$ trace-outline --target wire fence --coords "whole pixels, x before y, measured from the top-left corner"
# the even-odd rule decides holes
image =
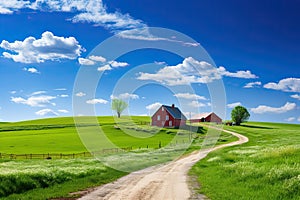
[[[16,154],[4,153],[0,153],[0,159],[9,159],[13,160],[18,159],[69,159],[82,158],[86,158],[94,156],[103,155],[113,154],[131,151],[134,150],[144,149],[153,148],[161,148],[165,146],[165,144],[164,146],[160,140],[157,145],[157,146],[150,145],[146,145],[134,147],[130,146],[131,147],[119,148],[115,148],[103,149],[99,151],[91,152],[70,153],[56,153],[26,154]],[[179,140],[181,141],[176,141],[172,143],[168,143],[169,148],[170,147],[174,147],[181,144],[185,144],[189,142],[189,140]]]

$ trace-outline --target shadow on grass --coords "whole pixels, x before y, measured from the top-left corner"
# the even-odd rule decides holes
[[[266,129],[273,129],[275,128],[269,127],[259,126],[249,125],[245,125],[241,124],[240,126],[242,127],[251,128]]]

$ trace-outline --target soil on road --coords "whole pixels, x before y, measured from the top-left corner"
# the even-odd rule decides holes
[[[248,138],[232,131],[222,130],[238,137],[239,140],[234,142],[217,146],[213,148],[198,151],[179,159],[163,165],[148,168],[138,171],[132,173],[117,180],[117,181],[98,187],[92,192],[79,199],[83,200],[158,200],[186,200],[192,198],[192,192],[189,188],[187,173],[194,164],[200,160],[206,157],[209,152],[228,146],[232,146],[248,142]],[[197,199],[201,199],[201,197],[197,197]]]

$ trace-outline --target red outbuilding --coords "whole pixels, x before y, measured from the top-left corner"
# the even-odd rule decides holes
[[[178,127],[186,125],[186,121],[187,119],[179,109],[172,104],[172,106],[170,106],[162,105],[154,114],[151,119],[152,119],[152,124],[153,126],[166,127]]]
[[[189,120],[193,123],[200,122],[209,122],[222,123],[222,119],[217,115],[213,112],[209,112],[211,113],[203,113],[193,117],[193,119]]]

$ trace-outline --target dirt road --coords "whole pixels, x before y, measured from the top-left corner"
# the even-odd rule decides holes
[[[177,160],[169,163],[165,165],[147,168],[130,174],[117,180],[117,181],[101,186],[94,191],[81,198],[81,200],[94,200],[98,199],[105,200],[176,200],[185,200],[191,198],[191,192],[188,186],[187,179],[187,173],[192,166],[198,161],[206,157],[209,152],[228,146],[232,146],[248,142],[248,138],[244,136],[234,132],[223,130],[239,138],[238,141],[222,145],[209,149],[199,151]]]

